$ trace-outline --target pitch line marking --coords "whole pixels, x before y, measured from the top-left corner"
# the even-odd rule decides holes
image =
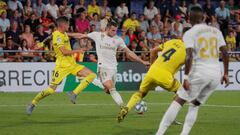
[[[77,104],[56,104],[40,105],[37,106],[49,107],[53,107],[56,106],[54,107],[63,106],[116,106],[116,104],[108,104],[104,103],[100,104],[102,103],[98,104],[90,103],[88,104],[84,103],[81,103]],[[208,107],[223,108],[240,108],[240,106],[236,105],[220,105],[208,104],[204,104],[203,107]],[[19,104],[1,105],[0,103],[0,107],[22,107],[27,106],[23,104]],[[147,105],[168,105],[171,103],[157,103],[149,102],[151,103],[147,103]]]

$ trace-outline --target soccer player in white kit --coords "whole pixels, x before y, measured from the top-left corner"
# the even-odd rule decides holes
[[[182,135],[188,135],[195,122],[197,118],[198,110],[200,105],[203,104],[214,91],[214,90],[219,84],[224,82],[226,86],[229,84],[228,73],[228,56],[225,42],[222,33],[216,28],[207,25],[202,23],[203,16],[203,12],[201,8],[197,7],[192,7],[190,14],[190,20],[193,27],[184,34],[183,39],[186,46],[187,58],[186,56],[184,81],[183,85],[184,89],[179,90],[175,99],[171,104],[166,112],[163,117],[156,135],[163,135],[171,124],[175,119],[178,113],[186,101],[190,103],[181,134]],[[219,51],[221,51],[224,65],[224,72],[223,76],[221,75],[219,59]]]
[[[145,65],[145,66],[149,66],[151,64],[147,61],[144,61],[140,58],[133,52],[127,47],[122,38],[116,35],[117,29],[117,23],[112,20],[108,22],[106,31],[104,32],[93,32],[86,35],[87,34],[82,34],[78,33],[70,34],[70,36],[81,38],[90,38],[95,41],[96,46],[96,50],[98,58],[98,73],[100,80],[102,83],[106,91],[106,93],[109,93],[117,104],[121,107],[124,105],[122,98],[118,92],[117,92],[115,87],[117,71],[117,61],[116,56],[117,50],[120,50],[126,53],[127,57],[133,61],[136,61],[141,63]],[[73,95],[71,99],[74,104],[76,99],[76,95]]]

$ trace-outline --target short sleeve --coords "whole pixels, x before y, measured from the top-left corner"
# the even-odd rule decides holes
[[[61,34],[57,33],[54,33],[53,36],[53,45],[58,46],[56,47],[60,47],[64,45],[64,38]]]
[[[95,41],[96,41],[96,39],[98,32],[92,32],[88,34],[87,35],[87,36]]]
[[[194,48],[194,38],[192,34],[191,30],[187,31],[183,36],[183,41],[187,49],[188,48]]]
[[[118,43],[118,49],[122,50],[122,49],[126,48],[126,45],[122,38],[118,37],[119,42]]]
[[[218,46],[219,48],[223,46],[226,46],[226,43],[224,39],[223,35],[221,31],[218,31],[217,40],[218,38]]]

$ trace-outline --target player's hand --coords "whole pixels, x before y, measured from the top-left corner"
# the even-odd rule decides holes
[[[75,51],[77,52],[75,53],[79,53],[83,54],[84,52],[84,51],[79,49]]]
[[[145,68],[149,68],[151,64],[149,64],[151,63],[147,61],[143,61],[143,64],[147,67]]]
[[[190,85],[189,80],[184,80],[183,86],[186,91],[190,90]]]
[[[221,80],[221,81],[222,86],[225,82],[225,89],[229,84],[229,79],[228,75],[224,75]]]

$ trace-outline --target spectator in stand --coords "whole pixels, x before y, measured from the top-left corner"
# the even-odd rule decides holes
[[[161,10],[160,11],[160,14],[164,17],[165,17],[168,6],[168,0],[157,0],[156,3],[157,9]]]
[[[1,10],[0,17],[0,26],[3,32],[7,32],[5,31],[9,30],[10,26],[10,22],[8,18],[7,19],[7,14],[6,10]]]
[[[171,4],[169,4],[166,14],[172,18],[175,18],[176,15],[180,14],[179,6],[176,2],[176,0],[171,0]]]
[[[63,4],[59,6],[59,11],[61,16],[62,15],[68,17],[70,19],[72,16],[72,4],[69,5],[68,2],[68,0],[63,0],[62,3]]]
[[[42,0],[36,0],[38,1],[34,4],[33,5],[33,10],[35,13],[37,17],[41,17],[44,10],[46,10],[46,6],[43,2],[42,4]]]
[[[49,36],[49,34],[45,32],[44,33],[43,26],[42,25],[38,25],[36,28],[36,32],[34,33],[34,37],[35,41],[40,42],[41,42]]]
[[[84,8],[86,11],[87,9],[85,5],[85,0],[80,0],[78,6],[77,4],[74,8],[73,14],[76,15],[79,8]]]
[[[224,36],[225,37],[226,37],[228,26],[228,22],[230,18],[230,13],[228,9],[226,8],[225,7],[225,1],[223,0],[221,0],[220,3],[219,7],[215,9],[215,13],[217,18],[217,20],[220,26],[220,30],[221,30]]]
[[[0,27],[0,49],[2,50],[4,46],[5,48],[6,40],[6,35],[2,30]]]
[[[137,43],[138,39],[136,35],[135,36],[133,29],[131,28],[129,29],[128,30],[128,34],[130,42],[130,44],[134,41],[136,41]]]
[[[0,11],[3,10],[7,10],[8,8],[8,7],[7,3],[1,0],[0,1]]]
[[[13,13],[13,15],[10,19],[10,23],[14,22],[15,20],[17,22],[20,30],[23,30],[24,26],[23,23],[24,23],[22,18],[21,17],[21,16],[18,10],[15,10]]]
[[[30,26],[29,25],[25,25],[25,27],[24,32],[20,35],[20,39],[23,41],[24,40],[28,41],[27,42],[28,49],[29,48],[33,49],[35,47],[35,43],[33,35],[31,32]]]
[[[230,19],[234,19],[235,18],[235,14],[237,11],[238,9],[239,11],[239,8],[237,4],[236,4],[234,0],[229,0],[227,6],[226,4],[226,8],[230,11]]]
[[[130,40],[129,37],[127,33],[127,29],[123,27],[121,30],[121,35],[118,36],[122,36],[121,37],[124,41],[127,46],[131,45],[130,44]]]
[[[146,32],[144,30],[140,30],[138,34],[138,39],[140,43],[140,41],[145,42],[143,43],[147,45],[148,43],[146,36]]]
[[[180,23],[175,23],[171,32],[172,38],[173,39],[181,39],[182,37],[182,32],[180,31],[179,30]]]
[[[212,16],[215,16],[215,10],[211,1],[212,0],[206,0],[206,2],[204,6],[203,7],[203,11],[205,12],[206,18],[206,23],[209,23],[212,18]]]
[[[132,14],[131,12],[131,17],[125,20],[123,24],[123,28],[124,27],[127,29],[132,29],[134,32],[139,29],[140,26],[138,20],[136,18],[136,14],[134,11]]]
[[[23,40],[21,44],[22,45],[18,47],[18,50],[23,52],[20,52],[21,58],[23,62],[33,62],[33,60],[34,56],[32,52],[27,52],[32,50],[27,46],[27,41],[25,40]]]
[[[187,16],[187,10],[186,1],[184,0],[182,0],[179,7],[179,12],[181,16],[181,17],[185,19]]]
[[[111,19],[111,13],[109,12],[107,12],[105,16],[100,22],[100,31],[103,31],[101,32],[105,31],[107,25],[109,20]]]
[[[156,26],[151,26],[151,31],[147,33],[147,37],[148,41],[149,45],[148,43],[149,48],[154,48],[154,47],[159,45],[161,42],[162,37],[161,36],[159,32],[157,30]]]
[[[211,18],[209,24],[209,25],[217,28],[220,29],[220,27],[218,23],[216,18],[214,17],[216,16],[211,16]]]
[[[56,5],[55,0],[49,0],[49,2],[46,6],[46,9],[51,17],[54,19],[57,19],[59,15],[60,15],[58,6]]]
[[[149,24],[147,20],[145,20],[145,18],[144,14],[141,14],[139,18],[139,21],[140,29],[145,31],[146,32],[147,32],[149,28]]]
[[[236,50],[239,51],[240,51],[240,24],[238,24],[238,26],[236,28]]]
[[[80,8],[79,10],[78,8],[77,14],[79,14],[78,18],[75,20],[76,30],[78,32],[83,33],[87,31],[90,31],[90,24],[87,18],[86,17],[86,12],[84,8]]]
[[[90,25],[94,25],[95,27],[95,31],[98,31],[99,33],[100,29],[100,24],[99,15],[96,13],[95,13],[91,16],[93,16],[92,20],[90,21]]]
[[[117,19],[120,24],[127,18],[128,18],[129,11],[127,5],[126,7],[126,2],[123,0],[122,0],[119,6],[118,5],[115,11],[115,15]]]
[[[16,43],[20,43],[21,42],[20,39],[19,35],[21,35],[21,30],[20,30],[17,22],[15,21],[14,21],[11,23],[10,30],[6,31],[6,38],[11,37],[12,42],[16,44]]]
[[[23,12],[24,14],[24,18],[28,18],[33,12],[32,3],[31,5],[31,0],[26,0],[26,1]]]
[[[21,2],[17,0],[8,0],[8,6],[11,11],[20,10],[18,11],[22,13],[23,11],[23,6]]]
[[[198,7],[202,8],[202,7],[198,2],[198,0],[192,0],[192,2],[193,3],[189,4],[188,8],[188,12],[190,12],[192,7]]]
[[[34,12],[32,12],[30,16],[30,18],[25,21],[24,25],[29,25],[31,29],[32,32],[35,32],[36,30],[36,26],[40,25],[41,23],[40,24],[40,19],[38,18],[36,18],[36,16]]]
[[[100,15],[100,9],[98,5],[97,6],[97,1],[96,0],[92,0],[91,4],[89,5],[88,6],[87,10],[88,16],[92,18],[94,13],[98,13],[96,14]]]
[[[111,10],[108,6],[108,0],[103,0],[103,4],[100,8],[100,17],[103,18],[106,16],[106,13],[111,13]]]
[[[162,39],[162,43],[163,43],[171,39],[172,37],[171,32],[170,34],[170,29],[168,27],[164,27],[163,30],[162,34],[161,35]]]
[[[177,24],[178,30],[181,34],[183,30],[183,25],[181,21],[181,16],[180,15],[176,15],[174,23],[173,21],[171,25],[171,30],[175,29],[174,28],[174,26],[177,22],[178,26]]]
[[[236,37],[233,29],[231,29],[228,31],[228,35],[226,37],[226,41],[228,49],[228,51],[235,51],[236,49]]]
[[[154,6],[154,0],[149,0],[148,4],[146,4],[148,5],[144,7],[144,14],[147,20],[151,21],[154,17],[155,15],[159,13],[158,9]]]
[[[19,62],[21,61],[19,53],[13,52],[7,52],[10,51],[16,51],[18,50],[18,46],[14,45],[12,41],[12,38],[11,37],[7,37],[6,42],[6,46],[2,49],[6,52],[4,52],[4,56],[7,60],[9,62]]]
[[[163,27],[163,22],[161,20],[161,15],[160,14],[156,14],[154,18],[151,22],[150,26],[156,26],[157,29],[160,33],[162,31]]]
[[[47,10],[44,10],[42,14],[42,17],[40,19],[41,24],[43,27],[43,29],[46,33],[49,29],[49,27],[54,25],[54,23],[52,19],[50,18],[52,17],[48,17],[48,13]]]

